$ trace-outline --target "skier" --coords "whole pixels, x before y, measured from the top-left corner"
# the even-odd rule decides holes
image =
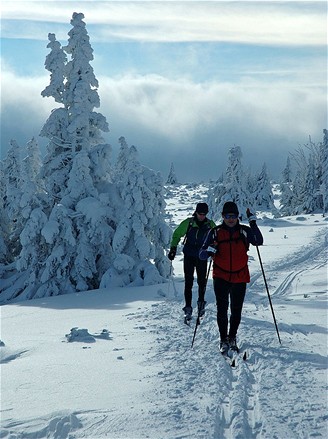
[[[170,250],[167,256],[172,262],[176,255],[177,247],[181,238],[185,236],[183,243],[184,263],[184,273],[185,285],[184,289],[185,305],[183,309],[186,323],[192,319],[192,290],[194,278],[194,272],[196,269],[198,288],[198,301],[197,301],[199,316],[204,316],[206,302],[204,298],[205,296],[207,267],[207,257],[204,261],[199,258],[199,252],[209,231],[217,225],[214,222],[207,218],[208,204],[201,202],[197,204],[196,209],[192,217],[183,220],[173,233],[172,237]]]
[[[213,280],[217,309],[217,320],[220,336],[220,350],[222,354],[227,354],[229,350],[238,351],[236,337],[241,318],[242,308],[246,291],[246,284],[250,282],[250,276],[248,266],[248,258],[247,254],[250,244],[259,246],[263,244],[263,237],[256,223],[256,216],[247,209],[247,215],[250,226],[241,225],[238,218],[239,214],[237,205],[233,201],[229,201],[224,204],[222,212],[223,222],[215,228],[209,232],[199,255],[201,259],[205,260],[209,257],[213,257]],[[230,311],[229,332],[228,329],[228,316],[229,298],[230,300]]]

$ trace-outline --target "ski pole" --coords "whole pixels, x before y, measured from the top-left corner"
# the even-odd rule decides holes
[[[261,258],[258,246],[256,244],[256,247],[260,264],[264,281],[268,297],[274,322],[278,338],[280,344],[281,344],[281,340],[280,337],[276,320],[275,316],[271,299],[268,286],[267,283],[265,274]]]
[[[195,326],[193,337],[192,341],[191,348],[193,348],[193,346],[197,330],[197,329],[200,324],[200,308],[199,306],[198,313],[198,314]],[[205,289],[204,294],[205,294],[207,283],[207,282],[209,275],[211,267],[212,261],[212,259],[211,258],[208,269],[205,282]]]
[[[171,261],[170,270],[170,278],[172,281],[173,288],[174,292],[174,297],[177,298],[177,292],[175,283],[173,275],[173,261]]]

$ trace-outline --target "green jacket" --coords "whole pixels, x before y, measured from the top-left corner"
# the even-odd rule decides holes
[[[173,233],[171,243],[171,247],[177,247],[182,237],[186,236],[184,243],[183,252],[186,256],[187,255],[199,257],[199,252],[208,233],[212,228],[216,227],[216,224],[211,220],[207,218],[202,222],[197,222],[194,216],[183,220]]]

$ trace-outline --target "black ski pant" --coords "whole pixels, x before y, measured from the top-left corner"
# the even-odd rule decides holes
[[[185,289],[184,287],[185,305],[188,306],[192,306],[192,290],[194,278],[194,271],[196,270],[197,279],[198,287],[198,300],[204,301],[204,297],[206,288],[207,262],[207,260],[201,260],[197,257],[194,256],[184,255],[184,267]]]
[[[213,281],[217,307],[217,322],[221,340],[223,340],[228,336],[233,338],[236,337],[241,318],[242,309],[246,291],[246,283],[232,283],[216,277]],[[228,318],[229,298],[230,300],[230,319],[229,332],[228,329]]]

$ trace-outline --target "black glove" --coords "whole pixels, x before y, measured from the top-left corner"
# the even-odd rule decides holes
[[[207,249],[207,253],[209,257],[213,257],[216,253],[216,248],[215,248],[211,246],[210,245]]]
[[[171,247],[169,252],[168,255],[169,260],[172,260],[170,261],[174,260],[174,259],[176,255],[176,247]]]
[[[248,207],[246,211],[247,216],[250,226],[255,225],[256,223],[256,219],[257,219],[255,214],[251,213],[250,209]]]

